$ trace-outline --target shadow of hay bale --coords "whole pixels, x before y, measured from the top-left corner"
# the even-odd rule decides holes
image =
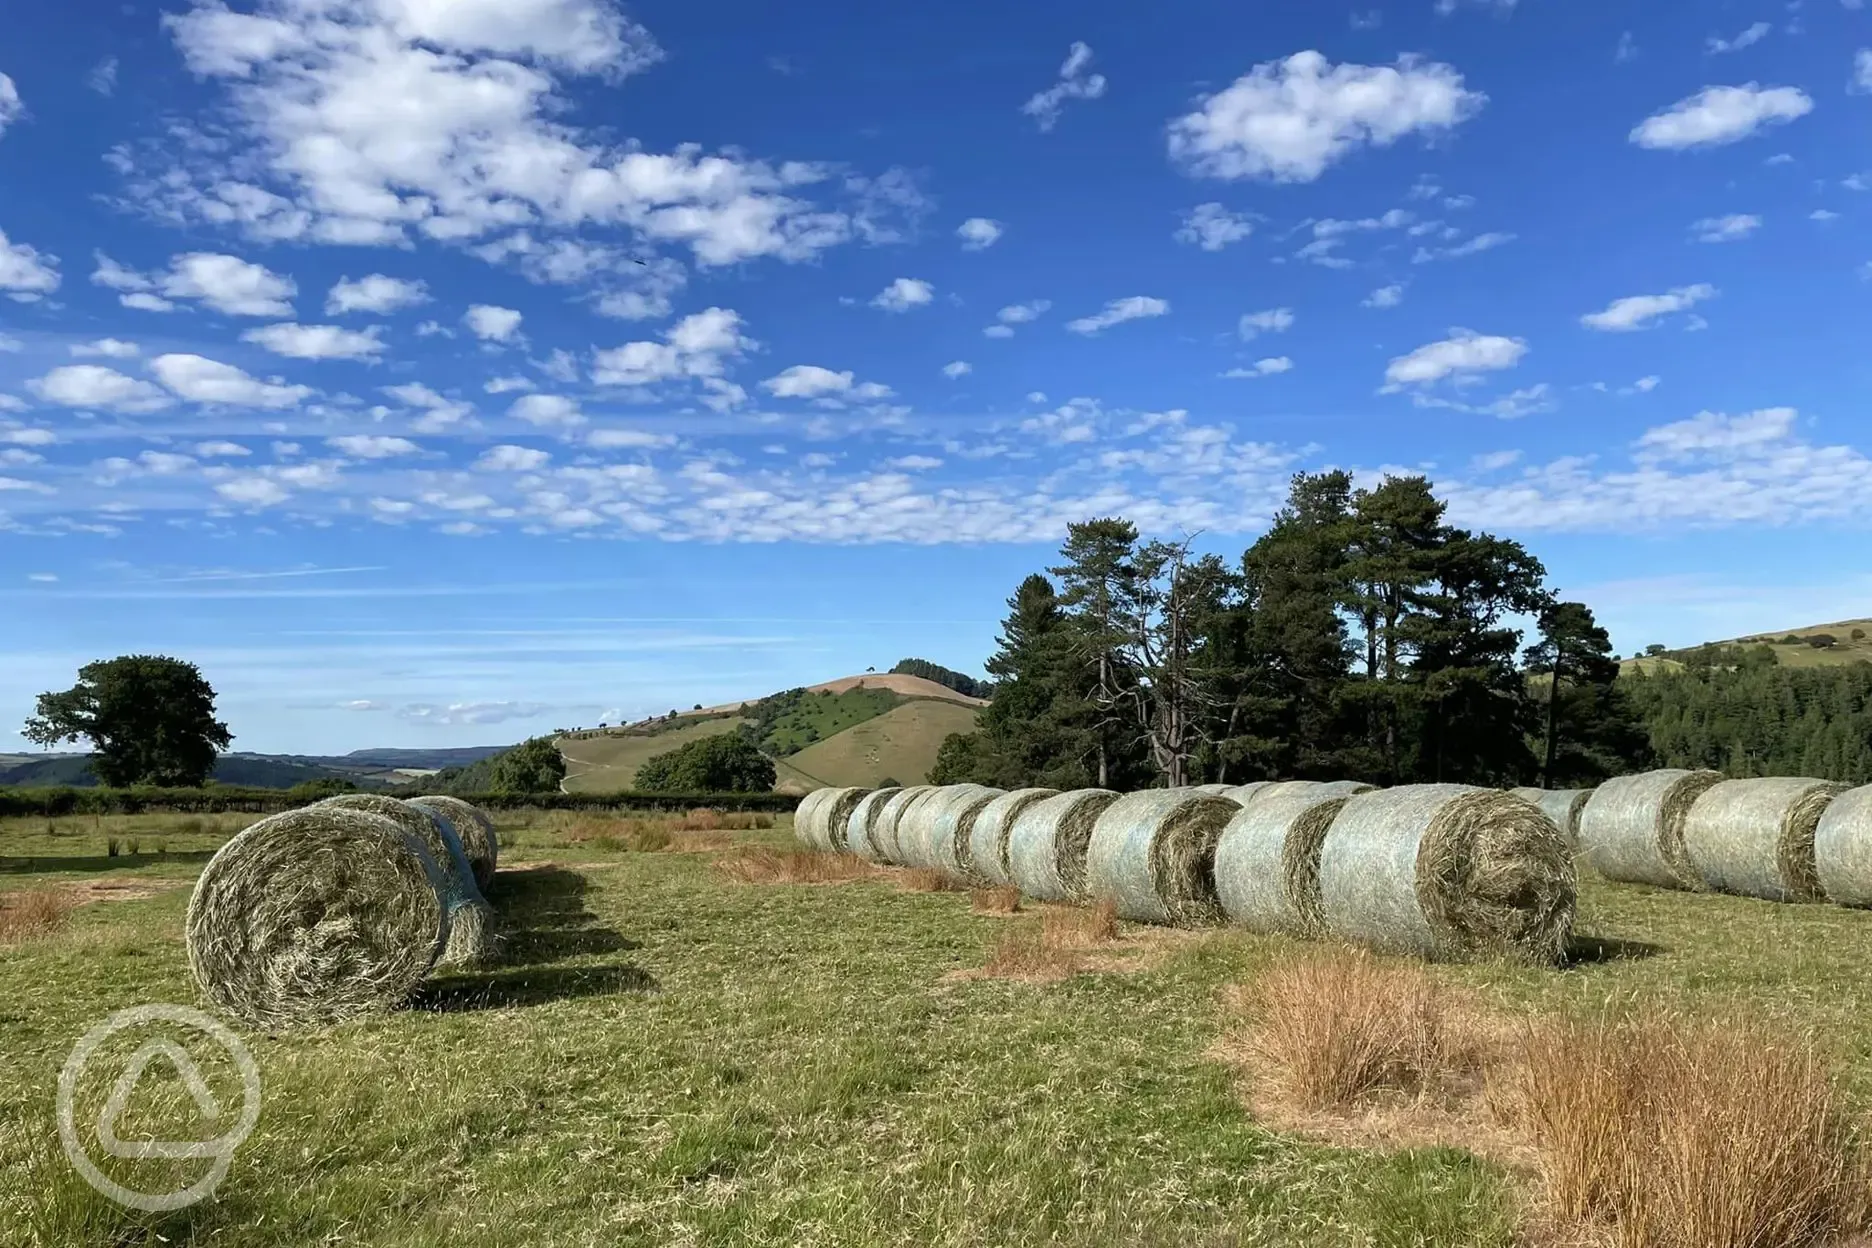
[[[579,872],[552,866],[496,873],[492,898],[501,917],[502,939],[490,966],[512,968],[534,966],[584,955],[620,952],[640,948],[641,944],[604,925],[584,903],[590,882]]]
[[[1568,941],[1559,968],[1563,970],[1571,968],[1646,959],[1668,951],[1664,947],[1646,942],[1607,937],[1573,934]]]
[[[593,967],[522,967],[485,973],[450,976],[425,982],[410,1002],[409,1009],[448,1013],[537,1006],[554,1002],[617,994],[659,991],[660,983],[648,972],[631,964]]]

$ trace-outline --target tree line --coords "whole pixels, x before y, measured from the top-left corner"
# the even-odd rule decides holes
[[[1624,692],[1607,635],[1585,604],[1560,600],[1546,585],[1542,563],[1517,542],[1453,526],[1425,477],[1390,477],[1369,489],[1355,489],[1348,472],[1297,475],[1270,529],[1234,562],[1193,550],[1192,541],[1145,540],[1126,519],[1102,518],[1071,525],[1058,564],[1018,585],[987,668],[997,690],[976,731],[944,740],[932,782],[1125,788],[1277,778],[1357,778],[1384,785],[1421,782],[1579,786],[1648,764],[1653,754],[1638,710]]]

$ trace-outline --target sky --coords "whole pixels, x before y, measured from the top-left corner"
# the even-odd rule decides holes
[[[203,667],[241,749],[302,752],[483,743],[770,692],[916,656],[979,673],[1014,585],[1050,562],[1068,522],[1108,514],[1234,557],[1264,528],[1295,471],[1428,474],[1458,523],[1521,540],[1610,627],[1620,652],[1872,614],[1866,539],[1872,512],[1872,15],[1859,0],[1640,5],[1596,0],[1430,0],[1295,6],[1164,0],[1141,22],[1134,3],[771,6],[594,0],[280,0],[151,4],[15,5],[0,57],[0,751],[25,748],[15,726],[88,660],[129,652],[176,654]]]

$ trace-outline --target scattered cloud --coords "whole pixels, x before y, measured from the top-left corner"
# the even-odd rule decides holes
[[[1515,240],[1517,236],[1513,233],[1499,232],[1488,232],[1474,237],[1462,243],[1446,247],[1420,247],[1412,257],[1412,262],[1418,264],[1430,263],[1442,260],[1462,258],[1497,248]]]
[[[779,398],[817,398],[829,395],[849,393],[853,388],[854,374],[849,371],[837,372],[815,365],[795,365],[761,383],[762,388]]]
[[[1632,296],[1614,300],[1605,310],[1581,316],[1581,323],[1591,329],[1613,332],[1624,332],[1651,328],[1663,317],[1687,310],[1697,304],[1715,297],[1718,292],[1709,284],[1700,283],[1674,289],[1664,294]]]
[[[1004,235],[1005,228],[1001,222],[989,218],[975,217],[964,221],[955,233],[962,241],[963,251],[980,251],[992,246]]]
[[[328,294],[325,305],[326,315],[334,316],[357,312],[386,315],[427,302],[429,298],[425,283],[419,280],[398,279],[381,274],[371,274],[355,280],[345,277],[333,285]]]
[[[1635,59],[1638,54],[1637,44],[1631,31],[1623,31],[1615,49],[1613,58],[1615,63],[1625,63]]]
[[[199,252],[173,256],[168,272],[145,273],[122,266],[99,251],[91,283],[119,291],[122,306],[151,311],[171,311],[177,300],[193,300],[225,315],[260,317],[292,316],[297,286],[291,278],[229,254]]]
[[[1291,308],[1281,307],[1242,315],[1238,323],[1238,334],[1242,341],[1250,341],[1262,333],[1279,333],[1287,331],[1295,324],[1296,318]]]
[[[1514,368],[1529,351],[1524,339],[1482,335],[1463,329],[1451,329],[1449,338],[1422,346],[1406,355],[1392,359],[1385,372],[1386,391],[1394,391],[1406,385],[1431,385],[1449,378],[1461,384],[1485,372]]]
[[[1863,94],[1872,93],[1872,49],[1859,49],[1855,54],[1853,72],[1850,88],[1853,92]]]
[[[158,356],[151,361],[150,368],[160,382],[178,397],[194,403],[281,410],[295,406],[314,392],[309,387],[257,380],[237,367],[191,353],[175,353]]]
[[[1009,338],[1015,335],[1014,326],[1031,323],[1051,309],[1051,302],[1046,300],[1035,300],[1027,303],[1004,306],[997,314],[997,324],[989,326],[983,331],[986,336],[997,338]]]
[[[119,64],[117,57],[108,57],[97,64],[86,75],[85,84],[89,89],[108,98],[114,94],[118,74]]]
[[[1362,302],[1362,306],[1380,309],[1393,308],[1402,303],[1405,287],[1401,284],[1391,284],[1376,289]]]
[[[1068,100],[1091,100],[1103,97],[1108,83],[1102,74],[1086,72],[1093,58],[1092,50],[1084,43],[1075,41],[1070,48],[1068,57],[1061,67],[1058,82],[1033,96],[1022,106],[1022,113],[1034,119],[1041,132],[1050,131],[1057,124],[1065,104]]]
[[[509,343],[516,341],[523,318],[522,313],[517,310],[494,305],[476,304],[470,306],[462,319],[463,324],[482,342]]]
[[[1678,150],[1725,145],[1751,137],[1768,127],[1789,123],[1813,111],[1812,99],[1796,87],[1763,88],[1752,82],[1740,87],[1709,87],[1648,118],[1630,132],[1630,142],[1651,150]]]
[[[56,290],[60,284],[57,256],[42,253],[28,244],[11,242],[4,231],[0,229],[0,289],[16,302],[35,302]],[[4,95],[0,93],[0,109],[4,104]]]
[[[27,389],[46,402],[70,408],[133,414],[149,413],[172,405],[174,400],[152,383],[131,377],[105,366],[87,364],[57,367],[40,378],[26,382]]]
[[[1194,244],[1206,251],[1219,251],[1230,244],[1246,238],[1253,232],[1253,225],[1248,215],[1227,211],[1221,203],[1211,202],[1198,205],[1187,215],[1175,235],[1176,241]]]
[[[515,419],[543,428],[571,428],[586,423],[586,418],[576,400],[563,396],[533,393],[524,395],[510,406],[508,414]]]
[[[598,385],[635,387],[682,379],[719,379],[727,360],[738,357],[758,345],[743,332],[743,322],[737,313],[716,306],[684,318],[665,332],[663,342],[639,341],[594,353],[590,379]]]
[[[140,350],[136,343],[107,337],[84,343],[74,343],[69,345],[68,350],[73,357],[84,357],[97,356],[122,359],[138,357]]]
[[[1480,110],[1487,97],[1464,86],[1462,76],[1450,65],[1405,56],[1392,66],[1334,65],[1316,51],[1303,51],[1283,60],[1260,64],[1223,91],[1199,99],[1197,110],[1172,121],[1167,134],[1171,159],[1190,175],[1230,180],[1252,178],[1281,182],[1311,182],[1362,145],[1386,147],[1413,133],[1433,135],[1451,130]]]
[[[897,278],[871,301],[871,305],[888,312],[899,313],[930,304],[934,297],[934,289],[930,283],[921,279]]]
[[[1222,376],[1229,379],[1244,379],[1265,377],[1285,373],[1293,369],[1293,361],[1285,356],[1261,359],[1249,367],[1239,367],[1228,370]]]
[[[1721,54],[1743,50],[1764,39],[1772,30],[1770,23],[1757,21],[1731,39],[1712,35],[1706,40],[1706,50],[1711,54]]]
[[[491,725],[520,720],[536,719],[557,709],[549,704],[515,701],[453,703],[444,705],[417,703],[402,706],[395,712],[399,717],[411,722],[450,725]]]
[[[382,393],[407,408],[422,412],[413,425],[419,432],[436,433],[448,430],[470,418],[475,413],[471,405],[451,400],[422,383],[410,382],[382,388]]]
[[[1165,300],[1144,296],[1133,296],[1109,301],[1101,312],[1069,322],[1066,328],[1072,332],[1084,335],[1095,335],[1104,330],[1131,320],[1159,317],[1168,314],[1171,305]]]
[[[5,73],[0,73],[0,136],[9,127],[25,116],[25,109],[14,80]]]
[[[308,325],[282,323],[245,331],[241,337],[283,357],[313,360],[341,359],[359,361],[376,360],[387,345],[380,340],[381,327],[372,326],[360,332],[331,325]]]
[[[965,376],[972,372],[972,365],[965,361],[958,360],[945,365],[941,371],[944,376],[952,380]]]
[[[1696,242],[1715,243],[1737,241],[1747,238],[1763,223],[1759,216],[1746,214],[1730,214],[1724,216],[1700,219],[1692,224],[1691,232]]]
[[[378,460],[420,454],[422,448],[408,439],[392,436],[355,434],[337,436],[327,439],[327,445],[345,455],[355,459]]]
[[[506,444],[489,448],[474,463],[475,469],[488,472],[533,472],[544,468],[551,460],[550,454],[543,450]]]

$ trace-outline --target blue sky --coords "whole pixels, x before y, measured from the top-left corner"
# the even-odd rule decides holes
[[[1372,5],[1134,4],[779,7],[559,0],[262,0],[261,4],[24,6],[0,51],[0,652],[0,751],[40,690],[63,686],[85,660],[126,651],[174,652],[203,664],[243,749],[312,751],[486,741],[770,691],[916,655],[977,671],[1013,584],[1048,560],[1068,520],[1115,513],[1233,554],[1256,535],[1297,469],[1428,472],[1460,521],[1522,539],[1611,626],[1621,650],[1872,613],[1868,317],[1872,288],[1872,17],[1858,0],[1627,6],[1539,0],[1422,0]]]

